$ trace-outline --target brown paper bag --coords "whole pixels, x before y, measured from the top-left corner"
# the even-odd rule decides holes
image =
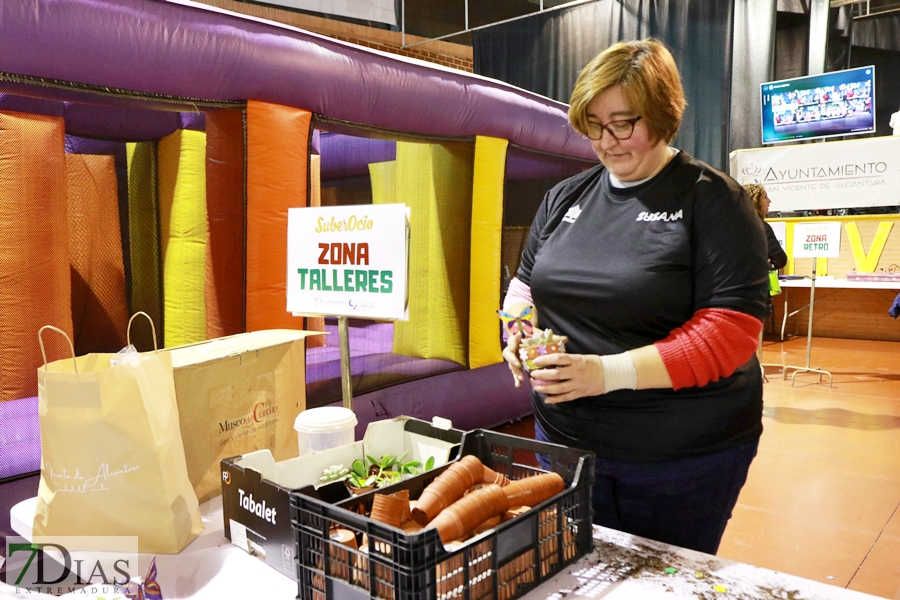
[[[297,437],[292,425],[298,413],[305,409],[305,338],[318,332],[288,330],[262,330],[169,349],[174,367],[175,386],[189,477],[201,503],[221,494],[220,459],[263,449],[271,449],[276,462],[298,456]]]
[[[203,530],[197,498],[188,479],[175,396],[171,356],[164,352],[143,352],[123,364],[111,365],[112,354],[90,354],[77,358],[54,361],[38,369],[39,414],[41,434],[42,466],[33,532],[37,536],[138,536],[138,548],[141,553],[177,553]],[[38,334],[43,353],[42,331],[50,328],[69,338],[56,327],[44,326]]]

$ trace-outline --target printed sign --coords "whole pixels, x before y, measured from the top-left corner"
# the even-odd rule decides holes
[[[841,226],[839,222],[816,222],[812,223],[795,223],[794,230],[793,258],[807,258],[838,257],[840,252]]]
[[[783,146],[735,151],[730,154],[730,173],[740,184],[757,183],[764,185],[771,200],[770,211],[790,212],[808,210],[896,205],[900,190],[900,136],[883,136],[858,140]]]
[[[778,221],[774,222],[768,222],[773,231],[778,242],[787,253],[786,232],[786,222],[782,221]]]
[[[407,299],[407,207],[403,204],[362,205],[289,209],[288,236],[287,310],[295,314],[348,316],[390,320],[405,318]]]

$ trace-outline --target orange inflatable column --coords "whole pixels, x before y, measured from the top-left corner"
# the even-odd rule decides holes
[[[244,332],[244,127],[242,110],[222,109],[206,113],[207,148],[206,153],[207,232],[205,299],[207,320],[207,338],[211,339]]]
[[[64,146],[64,123],[61,118],[0,111],[0,401],[13,400],[37,395],[36,369],[43,364],[37,338],[39,328],[50,323],[72,336],[70,270],[67,244],[66,173]],[[49,362],[71,355],[67,342],[56,332],[44,332]]]
[[[287,239],[288,208],[308,206],[308,143],[312,113],[298,109],[248,100],[247,111],[247,191],[246,330],[251,331],[276,328],[302,329],[303,319],[291,315],[286,309]]]
[[[126,327],[129,316],[126,298],[124,265],[118,205],[117,182],[113,155],[66,154],[68,199],[68,243],[71,266],[71,299],[75,353],[81,355],[96,352],[119,352],[126,344]]]

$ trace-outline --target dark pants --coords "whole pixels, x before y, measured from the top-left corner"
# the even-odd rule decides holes
[[[592,490],[593,520],[596,524],[682,547],[715,554],[742,487],[746,480],[750,465],[757,452],[757,441],[723,451],[700,456],[654,463],[632,463],[596,458],[595,483]],[[535,431],[537,440],[550,441],[536,423]],[[549,471],[549,465],[545,456],[538,455],[539,462]]]

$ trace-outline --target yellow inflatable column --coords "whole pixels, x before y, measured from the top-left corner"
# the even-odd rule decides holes
[[[468,363],[469,261],[471,230],[471,197],[474,155],[473,144],[459,142],[440,144],[398,142],[396,157],[396,201],[410,206],[409,321],[395,323],[394,338],[394,352],[407,355],[448,360],[464,365]]]
[[[469,366],[475,368],[490,365],[501,361],[500,335],[499,320],[496,313],[501,304],[500,291],[502,231],[505,169],[508,140],[479,136],[476,138],[475,151],[472,208],[470,310],[469,333]]]
[[[151,317],[156,327],[158,346],[162,347],[164,330],[160,257],[158,188],[157,183],[158,157],[156,142],[140,142],[126,144],[127,158],[129,236],[130,247],[132,312],[143,311]],[[152,350],[154,346],[150,328],[144,323],[137,323],[132,330],[132,342],[140,352]]]
[[[180,129],[159,141],[159,202],[164,311],[164,343],[169,347],[206,340],[205,282],[207,229],[205,160],[206,150],[206,133]]]

